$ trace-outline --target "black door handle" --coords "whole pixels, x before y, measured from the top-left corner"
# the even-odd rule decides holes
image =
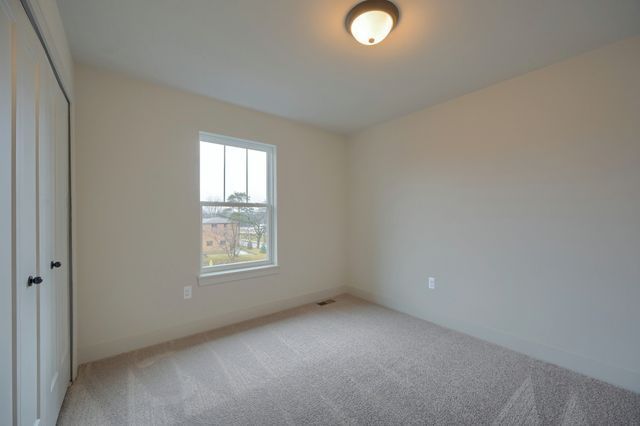
[[[38,285],[42,283],[43,281],[42,277],[38,276],[29,276],[27,286],[29,287],[35,284]]]
[[[51,261],[50,264],[50,268],[52,269],[56,268],[60,268],[62,265],[60,261]]]

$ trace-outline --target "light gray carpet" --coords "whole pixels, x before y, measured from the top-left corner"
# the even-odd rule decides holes
[[[324,306],[310,305],[251,321],[84,365],[66,398],[59,421],[60,425],[211,425],[285,425],[328,424],[394,425],[405,424],[547,424],[580,425],[640,424],[640,396],[453,331],[347,296],[340,296],[335,303]]]

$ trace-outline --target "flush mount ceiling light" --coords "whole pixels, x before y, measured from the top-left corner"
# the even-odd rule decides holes
[[[384,40],[397,24],[399,17],[399,11],[396,5],[387,0],[365,0],[353,7],[346,16],[345,25],[348,32],[360,43],[366,45],[374,45],[379,43]]]

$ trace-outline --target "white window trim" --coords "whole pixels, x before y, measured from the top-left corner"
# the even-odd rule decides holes
[[[226,282],[246,279],[278,273],[279,269],[277,259],[277,223],[276,164],[276,146],[257,142],[249,141],[212,133],[200,132],[199,137],[198,148],[200,141],[207,142],[242,148],[262,151],[267,153],[267,203],[247,203],[246,206],[255,206],[266,207],[268,214],[268,235],[269,259],[257,262],[243,262],[232,264],[207,267],[200,266],[198,282],[199,286],[211,285]],[[203,252],[202,243],[202,216],[200,216],[199,234],[200,259],[202,259]],[[199,201],[200,215],[202,215],[202,206],[208,204],[220,204],[215,202],[207,202]],[[200,178],[198,178],[198,197],[200,197]],[[200,163],[198,160],[198,168]]]
[[[204,286],[215,285],[229,282],[249,279],[278,274],[280,268],[278,265],[268,264],[270,265],[231,270],[207,274],[203,273],[198,278],[198,286]]]

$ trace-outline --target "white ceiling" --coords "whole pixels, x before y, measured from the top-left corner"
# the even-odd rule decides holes
[[[75,60],[124,72],[157,82],[314,125],[340,133],[351,133],[369,125],[417,110],[621,39],[640,33],[640,0],[396,0],[401,13],[399,26],[383,43],[372,47],[358,45],[344,29],[344,16],[357,0],[57,0]]]

